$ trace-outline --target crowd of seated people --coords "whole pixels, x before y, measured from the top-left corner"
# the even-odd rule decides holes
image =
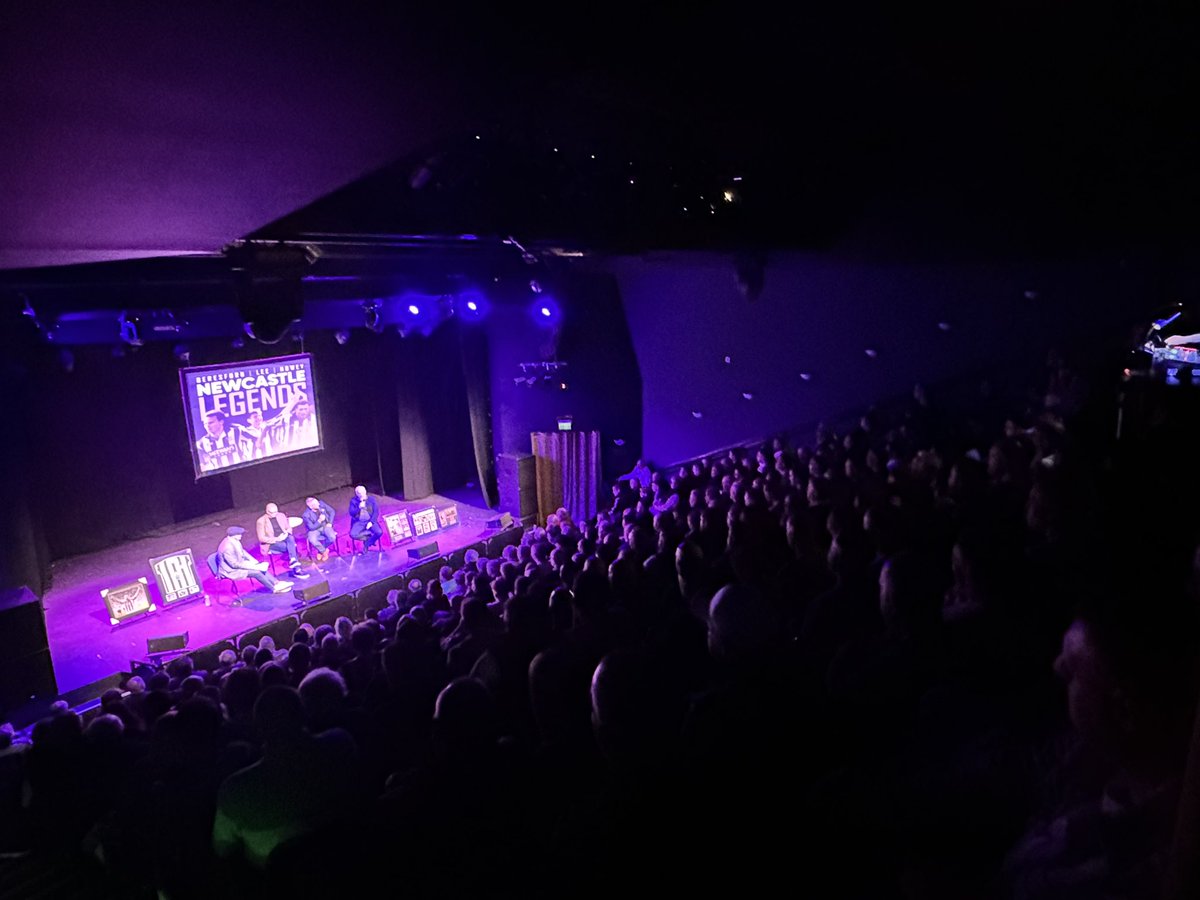
[[[811,447],[777,441],[616,484],[613,505],[585,523],[561,510],[493,560],[471,554],[462,568],[394,592],[362,621],[298,629],[288,648],[266,639],[199,672],[187,656],[107,694],[88,717],[63,708],[34,727],[31,745],[0,748],[5,848],[86,865],[120,897],[331,896],[387,892],[409,896],[597,896],[618,891],[788,892],[803,896],[897,898],[1157,896],[1167,866],[1195,701],[1192,557],[1172,552],[1192,538],[1152,545],[1112,526],[1106,485],[1060,409],[1040,405],[1007,419],[993,404],[950,415],[918,391],[910,405],[872,412],[841,434],[822,427]]]

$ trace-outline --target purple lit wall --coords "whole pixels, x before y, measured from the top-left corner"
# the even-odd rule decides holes
[[[1055,264],[958,263],[950,264],[870,264],[814,254],[772,254],[765,265],[761,295],[753,301],[742,293],[732,256],[702,253],[677,253],[619,259],[614,264],[643,379],[644,451],[649,458],[663,465],[854,410],[906,391],[916,382],[934,383],[1033,352],[1041,355],[1056,337],[1077,348],[1107,337],[1126,312],[1154,305],[1144,272],[1116,259]]]
[[[7,87],[0,128],[9,137],[0,153],[0,269],[214,250],[471,120],[475,102],[484,102],[480,86],[465,75],[465,60],[447,61],[422,10],[356,9],[343,15],[321,7],[218,2],[170,9],[143,3],[110,5],[101,10],[71,5],[30,4],[10,14],[0,35],[0,81]]]
[[[492,384],[493,438],[496,453],[530,453],[530,432],[555,429],[559,414],[571,414],[576,430],[600,430],[602,439],[602,465],[606,477],[613,477],[628,469],[641,441],[641,377],[614,280],[608,276],[577,274],[566,282],[546,285],[547,294],[553,297],[562,316],[557,358],[569,364],[553,380],[532,385],[516,384],[521,362],[542,360],[550,335],[538,325],[540,307],[524,282],[497,294],[487,323]],[[567,391],[558,386],[567,383]]]

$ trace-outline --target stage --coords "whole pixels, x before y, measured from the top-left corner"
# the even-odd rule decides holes
[[[63,559],[51,564],[51,586],[43,599],[49,647],[60,696],[129,670],[131,661],[147,659],[147,639],[188,633],[188,652],[249,632],[266,624],[300,612],[292,592],[274,594],[245,579],[239,582],[236,596],[229,581],[215,578],[205,562],[233,524],[245,528],[244,546],[256,557],[260,557],[254,524],[264,509],[257,507],[229,511],[216,519],[185,523],[97,553]],[[328,580],[330,593],[305,605],[305,611],[428,562],[410,558],[408,550],[437,540],[439,557],[495,536],[500,530],[485,527],[498,513],[437,494],[412,502],[379,496],[380,517],[403,510],[457,506],[459,524],[393,547],[386,536],[383,549],[354,555],[350,548],[348,503],[353,489],[346,488],[318,496],[335,509],[339,551],[325,563],[315,564],[306,558],[306,541],[299,544],[308,580],[295,580],[296,589]],[[148,560],[184,548],[191,548],[206,597],[163,607]],[[152,613],[112,626],[100,592],[142,577],[148,578],[151,600],[159,607]],[[278,504],[286,515],[299,515],[305,506],[303,497]],[[286,559],[275,566],[278,577],[292,580],[286,573]],[[383,593],[371,603],[381,606]],[[303,527],[294,532],[303,538]]]

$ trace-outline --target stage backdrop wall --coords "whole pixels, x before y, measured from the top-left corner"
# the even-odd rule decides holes
[[[282,501],[350,484],[354,480],[377,483],[376,430],[386,439],[395,417],[381,426],[371,420],[366,387],[381,354],[368,345],[339,347],[330,335],[312,335],[303,348],[313,353],[326,450],[196,480],[187,457],[188,441],[178,383],[178,365],[170,345],[153,343],[115,358],[110,347],[73,348],[73,371],[65,371],[52,347],[36,354],[36,369],[29,378],[30,411],[25,423],[32,449],[30,472],[32,510],[43,529],[52,559],[101,549],[156,529],[275,498]],[[252,344],[236,350],[226,341],[192,345],[192,364],[280,355],[281,349]],[[391,390],[385,377],[379,390]],[[346,428],[352,415],[356,428]],[[300,350],[299,343],[282,349]]]
[[[645,454],[662,465],[856,410],[879,399],[906,392],[917,382],[933,383],[1031,354],[1043,357],[1050,340],[1070,351],[1123,336],[1122,325],[1134,313],[1177,298],[1162,295],[1161,273],[1148,264],[1134,265],[1114,255],[1100,260],[1046,263],[871,264],[830,255],[779,253],[767,257],[760,296],[752,300],[741,290],[734,258],[728,254],[676,253],[624,258],[613,262],[643,379]]]

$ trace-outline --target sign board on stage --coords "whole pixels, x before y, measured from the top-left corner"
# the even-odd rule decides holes
[[[401,512],[388,514],[383,517],[392,543],[396,544],[413,539],[412,526],[407,512]]]
[[[418,537],[438,531],[438,520],[437,513],[434,507],[428,507],[416,511],[411,514],[413,525],[414,534]]]
[[[149,562],[154,573],[164,606],[203,596],[200,577],[190,547],[165,555],[150,559]]]
[[[136,580],[113,588],[100,590],[100,594],[105,603],[112,625],[116,625],[131,617],[155,611],[156,607],[151,601],[146,577],[141,577]]]
[[[458,524],[458,514],[456,506],[452,506],[438,510],[438,519],[440,527],[444,529]]]

